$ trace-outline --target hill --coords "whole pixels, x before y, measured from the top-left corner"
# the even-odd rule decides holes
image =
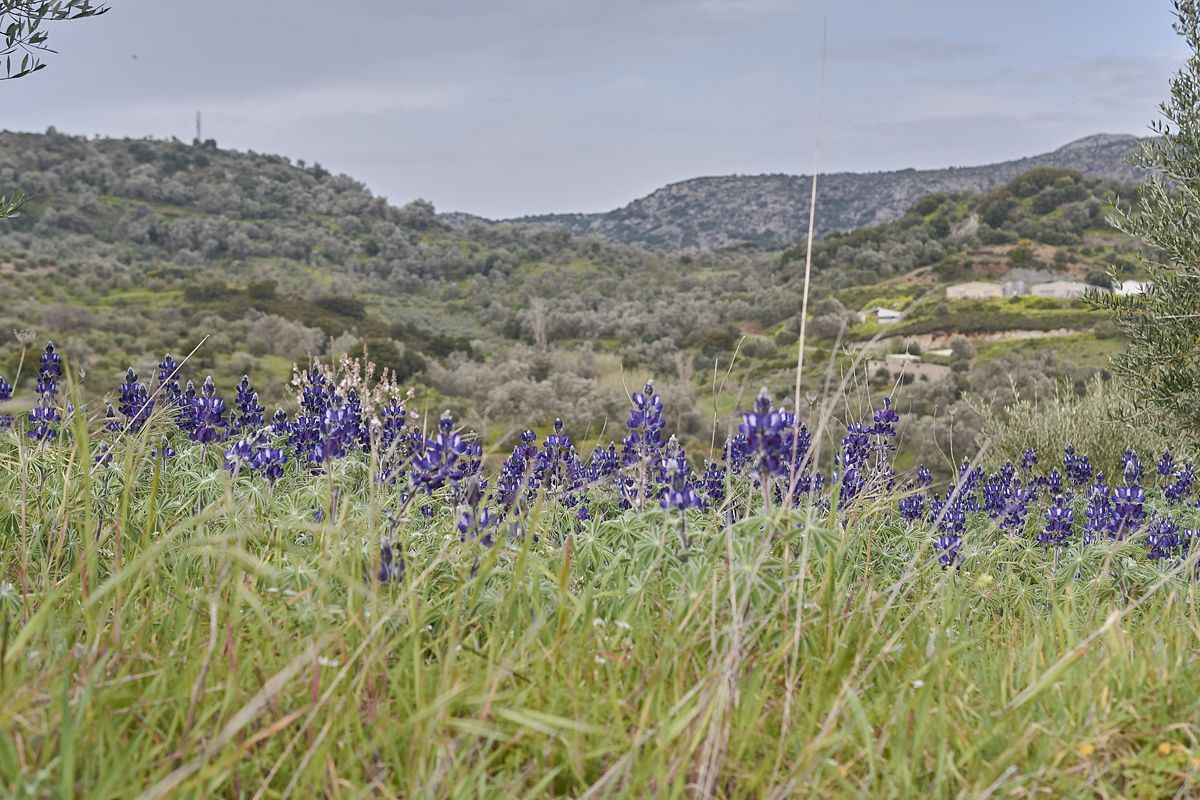
[[[811,176],[778,175],[701,177],[669,185],[620,209],[598,214],[559,214],[525,217],[515,221],[561,226],[578,235],[595,234],[611,241],[657,248],[715,249],[749,242],[771,247],[787,245],[803,237],[808,223]],[[1126,181],[1140,180],[1143,172],[1123,162],[1139,140],[1131,135],[1098,134],[1074,141],[1050,153],[983,166],[870,173],[835,173],[820,176],[816,223],[817,235],[875,225],[898,219],[920,198],[933,193],[986,192],[1040,166],[1071,169],[1090,177],[1103,177]],[[447,216],[451,224],[465,224],[469,215]]]
[[[11,381],[24,362],[17,396],[31,395],[29,357],[10,331],[35,330],[83,370],[89,396],[113,398],[127,367],[147,378],[166,351],[178,358],[205,342],[182,372],[199,385],[209,373],[224,388],[248,374],[267,405],[292,402],[287,390],[294,362],[369,351],[370,360],[393,371],[433,409],[449,408],[465,423],[499,436],[561,416],[574,436],[599,436],[623,418],[628,390],[653,377],[671,409],[670,431],[703,439],[716,411],[721,426],[755,394],[729,390],[713,403],[712,375],[733,368],[727,386],[767,386],[777,398],[791,397],[802,286],[802,247],[781,251],[750,244],[714,251],[650,250],[542,225],[521,223],[446,225],[426,201],[393,206],[350,177],[280,156],[218,149],[216,143],[82,138],[48,134],[0,133],[0,186],[27,188],[35,198],[0,242],[0,374]],[[848,311],[907,303],[964,279],[1043,281],[1058,276],[1102,281],[1106,269],[1138,278],[1138,244],[1105,227],[1106,195],[1131,193],[1124,183],[1041,166],[989,191],[927,195],[892,222],[823,236],[816,244],[806,389],[819,390],[825,369],[851,369],[851,356],[832,346]],[[911,389],[913,415],[941,414],[966,390],[1008,385],[984,363],[1006,359],[1016,336],[1068,332],[1071,342],[1054,340],[1076,365],[1039,361],[1031,368],[1039,386],[1085,378],[1116,342],[1089,332],[1105,319],[1074,301],[1048,298],[1002,305],[977,301],[926,302],[881,346],[895,348],[968,334],[980,345],[976,361],[960,360],[948,401]],[[874,322],[857,322],[842,340],[868,340],[882,329]],[[971,433],[959,416],[954,436]]]

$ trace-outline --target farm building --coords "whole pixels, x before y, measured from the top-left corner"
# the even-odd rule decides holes
[[[1143,293],[1149,284],[1145,282],[1134,280],[1123,280],[1119,286],[1114,288],[1114,292],[1118,295],[1122,296],[1129,295],[1138,295]]]
[[[874,307],[865,312],[867,316],[872,316],[876,317],[880,323],[887,323],[899,321],[903,316],[903,312],[897,310],[878,307]]]
[[[977,281],[948,286],[946,290],[946,298],[951,299],[974,299],[999,298],[1003,296],[1004,290],[1001,285]]]
[[[1102,292],[1107,291],[1106,289],[1075,281],[1053,281],[1045,283],[1036,284],[1031,287],[1031,294],[1040,297],[1049,297],[1063,299],[1069,299],[1081,296],[1087,289],[1095,289]]]

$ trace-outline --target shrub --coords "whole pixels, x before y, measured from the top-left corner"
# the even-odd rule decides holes
[[[317,307],[339,316],[360,320],[365,318],[365,308],[363,303],[355,298],[334,295],[317,299],[313,302]]]
[[[1018,465],[1026,448],[1033,448],[1049,462],[1061,458],[1067,446],[1072,444],[1079,454],[1087,454],[1095,467],[1112,480],[1122,475],[1120,460],[1126,446],[1131,447],[1146,459],[1170,448],[1178,460],[1193,455],[1177,437],[1159,435],[1146,425],[1134,426],[1124,421],[1135,417],[1135,409],[1126,389],[1116,381],[1106,382],[1097,377],[1087,382],[1084,397],[1077,397],[1073,384],[1048,395],[1025,397],[1000,412],[986,411],[981,440],[991,442],[983,458],[984,467],[995,468],[1009,461]]]

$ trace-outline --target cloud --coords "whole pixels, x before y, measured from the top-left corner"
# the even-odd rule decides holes
[[[1043,87],[1058,83],[1070,83],[1094,96],[1108,99],[1137,100],[1163,95],[1169,79],[1188,57],[1185,52],[1162,52],[1150,55],[1109,54],[1083,59],[1061,67],[1026,71],[1015,78],[1015,84],[1026,87]]]
[[[829,58],[861,62],[872,62],[895,66],[905,66],[980,58],[993,55],[1000,49],[994,44],[982,41],[962,41],[932,38],[882,38],[858,40],[829,47]]]
[[[639,90],[648,86],[649,82],[646,78],[639,76],[628,76],[603,85],[602,91],[609,94],[630,92]]]

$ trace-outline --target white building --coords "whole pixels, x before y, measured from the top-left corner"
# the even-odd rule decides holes
[[[877,317],[880,323],[889,323],[899,321],[903,316],[902,312],[892,309],[888,309],[880,307],[869,309],[866,313],[869,316]]]
[[[1150,283],[1133,280],[1124,280],[1114,290],[1115,294],[1121,296],[1142,294]]]
[[[978,281],[974,281],[946,287],[946,299],[976,299],[999,298],[1004,296],[1004,287],[1000,285]]]
[[[1082,295],[1086,290],[1093,289],[1100,292],[1107,292],[1105,288],[1074,281],[1054,281],[1032,285],[1031,294],[1040,297],[1051,297],[1061,299],[1071,299]]]

